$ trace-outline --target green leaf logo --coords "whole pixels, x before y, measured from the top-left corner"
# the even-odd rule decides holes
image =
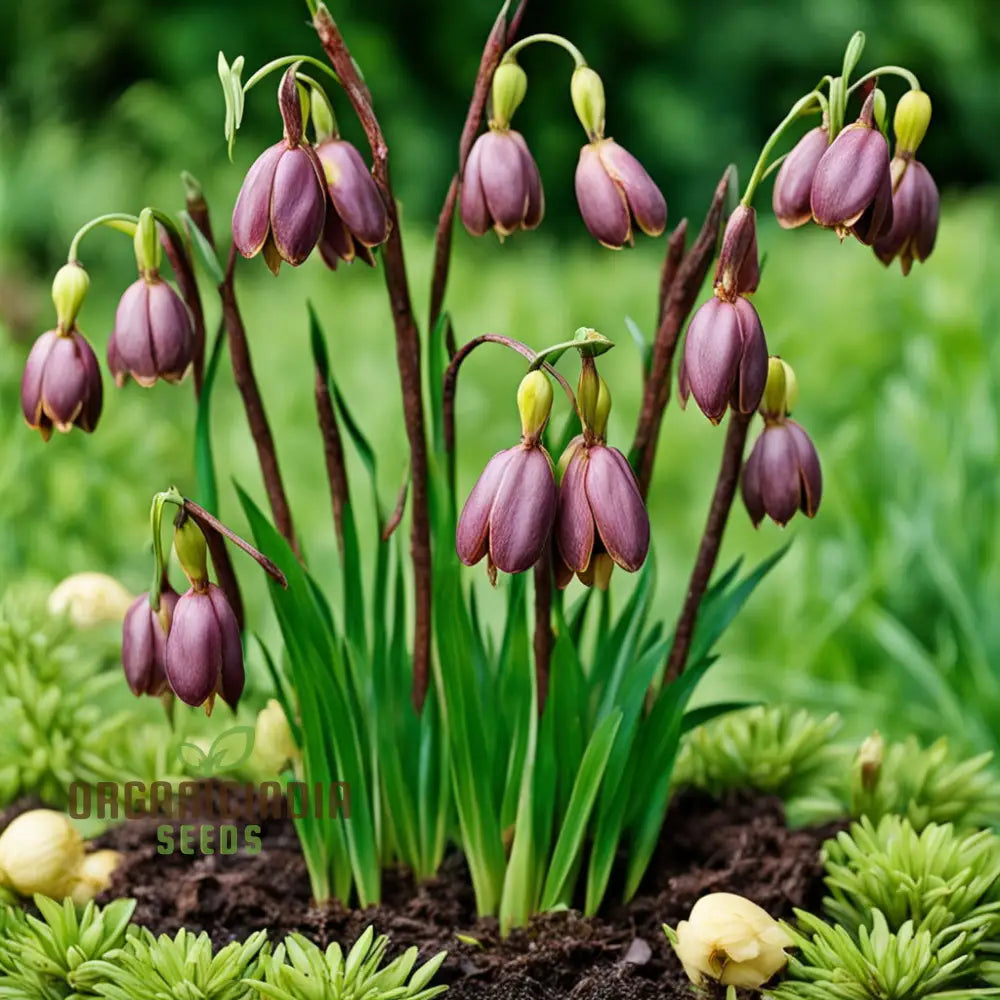
[[[253,726],[244,725],[231,728],[220,734],[213,743],[208,754],[210,765],[213,772],[221,770],[230,770],[237,767],[243,763],[251,756],[254,746],[254,738],[255,732]]]

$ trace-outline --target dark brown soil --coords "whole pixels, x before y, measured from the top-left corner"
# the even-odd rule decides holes
[[[349,945],[369,923],[390,936],[392,953],[416,943],[426,958],[441,948],[450,952],[437,981],[450,983],[449,1000],[657,1000],[690,996],[688,983],[660,928],[685,918],[696,898],[709,891],[733,891],[749,897],[777,917],[789,917],[793,907],[818,908],[822,890],[818,848],[834,827],[788,831],[778,799],[738,794],[721,802],[687,792],[674,800],[662,840],[640,893],[628,906],[612,901],[597,919],[586,919],[574,911],[545,915],[502,941],[495,920],[477,918],[467,870],[461,854],[448,856],[438,877],[418,887],[404,871],[389,871],[384,880],[382,905],[362,911],[312,905],[307,873],[291,823],[283,818],[261,822],[262,851],[255,855],[158,854],[157,817],[136,818],[108,831],[98,843],[124,852],[125,858],[103,900],[127,895],[137,900],[135,920],[156,932],[174,932],[181,927],[207,931],[219,945],[265,927],[274,939],[296,929],[324,946],[332,939]],[[459,942],[456,933],[476,939],[478,945]]]

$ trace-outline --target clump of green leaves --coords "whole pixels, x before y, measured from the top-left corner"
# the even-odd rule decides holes
[[[779,796],[787,802],[795,818],[802,820],[841,813],[843,809],[836,787],[842,783],[847,758],[843,747],[834,744],[833,739],[842,722],[836,713],[820,718],[804,710],[796,711],[786,706],[772,707],[756,706],[723,716],[693,730],[683,744],[674,775],[675,784],[691,786],[717,796],[731,789],[747,788]]]
[[[851,777],[850,798],[850,814],[855,818],[866,816],[876,824],[884,815],[897,814],[905,816],[917,832],[931,823],[953,823],[956,827],[983,828],[1000,825],[1000,781],[990,766],[993,754],[985,753],[960,761],[955,760],[949,749],[947,739],[943,737],[927,748],[922,748],[915,737],[883,748],[877,734],[867,740],[856,760]]]
[[[331,944],[325,952],[301,935],[291,935],[265,962],[263,981],[255,984],[261,996],[282,1000],[412,1000],[428,1000],[446,990],[446,986],[429,986],[430,982],[446,957],[443,951],[415,970],[419,950],[413,946],[392,962],[380,969],[387,946],[386,935],[376,937],[370,925],[346,955],[338,944]]]
[[[260,975],[261,963],[266,951],[266,932],[261,931],[251,935],[244,943],[233,942],[214,954],[210,938],[205,932],[197,936],[182,928],[173,939],[167,935],[156,936],[144,928],[128,938],[123,947],[99,965],[100,980],[95,989],[97,995],[119,1000],[256,1000],[258,995],[255,980]]]
[[[813,914],[796,910],[800,930],[789,929],[798,952],[790,956],[787,979],[769,993],[774,1000],[929,1000],[945,996],[971,998],[994,995],[994,990],[980,986],[975,962],[964,935],[960,933],[945,945],[937,947],[929,930],[916,930],[912,921],[905,921],[896,932],[891,931],[883,912],[876,910],[871,913],[870,927],[862,923],[856,939],[842,926],[832,926]]]
[[[9,1000],[56,1000],[95,995],[95,989],[103,977],[103,958],[122,946],[135,905],[133,900],[118,900],[101,909],[91,902],[79,913],[70,898],[58,903],[42,895],[34,898],[42,919],[8,907],[0,923],[0,996]]]
[[[1000,930],[997,895],[1000,884],[1000,839],[990,831],[959,833],[950,825],[929,824],[919,833],[905,817],[885,815],[876,827],[867,817],[825,844],[826,883],[832,895],[823,902],[828,916],[854,933],[863,925],[870,926],[873,910],[881,911],[891,928],[898,930],[910,919],[916,931],[929,931],[937,945],[959,927],[974,941]]]

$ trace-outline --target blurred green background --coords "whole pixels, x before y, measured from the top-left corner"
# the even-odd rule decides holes
[[[757,302],[772,349],[795,365],[802,393],[796,417],[811,432],[822,458],[827,488],[818,519],[754,531],[738,507],[722,557],[759,559],[792,538],[791,550],[729,634],[708,695],[776,699],[844,711],[850,732],[949,734],[965,748],[995,748],[1000,730],[1000,506],[998,487],[1000,275],[997,265],[1000,8],[990,0],[856,0],[833,4],[629,0],[585,6],[557,0],[530,8],[524,31],[554,30],[572,37],[607,82],[609,131],[641,158],[666,193],[673,224],[686,214],[697,223],[727,162],[748,174],[760,145],[791,103],[824,73],[838,71],[844,44],[857,27],[869,35],[862,69],[897,62],[914,70],[934,100],[934,124],[920,153],[943,189],[942,223],[935,255],[905,279],[858,244],[815,229],[785,234],[768,218],[769,183],[762,188],[760,246],[768,257]],[[107,378],[104,415],[96,435],[58,435],[47,445],[23,427],[17,397],[21,367],[34,336],[54,324],[47,287],[78,225],[102,212],[181,207],[180,169],[202,179],[221,240],[242,175],[257,153],[280,135],[271,79],[250,94],[233,165],[226,159],[215,54],[246,55],[248,70],[290,51],[318,53],[302,4],[123,0],[18,2],[0,6],[0,579],[8,588],[29,577],[52,581],[82,568],[112,572],[138,593],[148,582],[148,498],[172,482],[193,491],[191,386],[115,390]],[[639,358],[623,325],[627,315],[651,335],[663,239],[617,255],[592,244],[575,211],[571,176],[582,137],[568,102],[569,60],[552,49],[525,53],[530,95],[516,119],[541,165],[548,207],[543,228],[499,244],[457,231],[449,304],[460,340],[493,329],[542,347],[590,324],[620,343],[602,367],[616,398],[609,436],[624,449],[631,441],[639,395]],[[392,504],[406,461],[391,325],[380,273],[353,266],[332,275],[314,260],[273,280],[256,260],[240,269],[239,289],[296,519],[319,577],[335,587],[336,555],[313,403],[305,301],[311,297],[326,324],[339,384],[379,450],[382,497]],[[433,226],[450,174],[481,45],[496,11],[490,2],[407,5],[371,0],[333,6],[375,97],[389,139],[418,315],[425,315]],[[723,432],[673,404],[664,425],[651,507],[662,616],[672,622],[684,589],[715,473]],[[513,392],[522,366],[502,352],[482,350],[466,366],[459,394],[459,488],[467,492],[487,457],[517,436]],[[214,442],[223,480],[222,514],[241,527],[230,476],[264,502],[255,457],[229,371],[224,366],[214,402]],[[83,244],[93,285],[80,324],[103,355],[118,296],[135,275],[129,241],[103,230]],[[276,632],[260,575],[239,555],[253,630],[273,640]],[[360,139],[343,98],[334,96],[345,134]],[[205,283],[209,328],[217,323],[218,307]],[[261,661],[253,648],[250,672],[263,684]],[[629,581],[616,575],[619,602]]]

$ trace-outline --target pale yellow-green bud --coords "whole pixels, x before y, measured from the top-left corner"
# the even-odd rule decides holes
[[[143,274],[158,271],[162,258],[162,249],[159,239],[156,221],[151,208],[144,208],[140,214],[133,241],[136,259],[139,270]]]
[[[72,262],[64,265],[57,271],[52,284],[52,297],[56,310],[59,329],[65,333],[72,329],[89,288],[89,275],[79,262]]]
[[[858,751],[857,765],[862,787],[867,792],[872,792],[878,784],[884,753],[884,740],[879,732],[875,731],[865,739]]]
[[[189,516],[182,512],[175,521],[174,550],[181,567],[195,590],[203,590],[208,581],[207,562],[207,547],[204,534],[196,522]]]
[[[0,837],[0,881],[23,897],[29,897],[37,893],[56,899],[61,899],[70,894],[84,856],[83,839],[65,814],[51,810],[37,809],[22,814],[11,821]]]
[[[894,130],[897,142],[896,155],[915,153],[927,132],[931,118],[931,102],[929,96],[922,90],[909,90],[899,101],[896,107],[894,117]]]
[[[316,88],[312,88],[311,105],[311,116],[317,144],[335,136],[337,132],[337,127],[331,106],[325,94]]]
[[[587,65],[577,66],[571,79],[571,96],[574,109],[589,138],[593,139],[603,137],[605,122],[605,97],[603,83],[600,76]]]
[[[280,703],[275,699],[270,699],[264,709],[258,714],[255,725],[254,746],[253,753],[254,759],[261,767],[262,771],[268,774],[279,774],[289,761],[296,760],[299,756],[299,751],[293,739],[286,715]]]
[[[577,388],[577,402],[582,418],[585,427],[593,432],[597,416],[597,405],[600,392],[600,377],[591,358],[583,357],[581,361],[581,371]]]
[[[875,123],[880,130],[884,132],[887,124],[887,103],[885,93],[880,89],[876,88],[874,92],[874,104],[873,111]]]
[[[729,893],[713,893],[702,897],[693,906],[688,920],[679,922],[674,932],[664,928],[690,980],[698,987],[707,979],[728,986],[756,990],[784,967],[788,960],[785,950],[793,945],[791,937],[765,910],[744,897]]]
[[[517,404],[521,420],[522,434],[528,441],[537,441],[541,435],[548,420],[553,402],[553,390],[549,378],[541,371],[530,371],[522,380],[517,391]]]
[[[123,855],[113,850],[102,850],[86,854],[79,868],[71,892],[71,897],[76,906],[83,906],[101,892],[110,887],[113,873],[120,863]]]
[[[501,128],[508,127],[514,113],[525,97],[527,88],[527,75],[515,60],[503,61],[494,72],[491,89],[492,123]]]
[[[594,417],[592,429],[599,438],[605,438],[607,425],[612,403],[609,389],[604,379],[599,376],[599,388],[594,410]]]
[[[57,616],[66,614],[75,627],[87,628],[106,623],[121,623],[134,597],[119,581],[105,574],[93,572],[82,572],[67,577],[51,592],[47,604],[50,613]]]

